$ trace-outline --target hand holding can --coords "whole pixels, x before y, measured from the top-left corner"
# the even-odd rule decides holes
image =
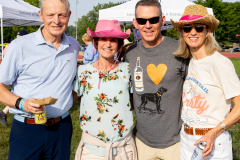
[[[45,109],[41,112],[43,113],[38,114],[34,114],[35,118],[35,123],[38,124],[45,124],[47,122],[47,118],[46,109],[45,107],[48,105],[52,105],[56,103],[57,99],[50,97],[49,97],[42,99],[38,99],[31,102],[38,104]]]
[[[202,151],[207,145],[207,143],[203,141],[200,141],[197,145],[195,149],[191,158],[191,160],[204,160]]]
[[[43,106],[40,106],[44,108],[45,109],[41,112],[43,113],[38,114],[34,114],[35,118],[35,123],[38,124],[45,124],[47,122],[47,118],[45,106],[44,104]]]

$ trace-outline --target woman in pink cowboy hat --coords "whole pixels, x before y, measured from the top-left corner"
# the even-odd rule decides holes
[[[131,80],[129,68],[129,64],[125,62],[119,62],[114,60],[114,54],[120,52],[123,45],[123,41],[130,35],[131,31],[127,29],[126,33],[122,32],[119,22],[116,20],[99,20],[95,32],[91,31],[88,27],[87,31],[88,35],[93,38],[93,43],[99,54],[99,59],[95,62],[80,66],[78,70],[76,82],[74,85],[75,90],[81,99],[80,112],[80,124],[82,131],[82,137],[75,156],[75,160],[95,159],[102,160],[110,160],[114,159],[129,160],[137,160],[135,144],[134,140],[132,136],[131,128],[133,124],[133,118],[130,101],[130,92],[132,92],[131,84]]]
[[[230,60],[219,53],[220,47],[211,33],[216,30],[219,24],[218,20],[208,13],[206,8],[200,5],[189,5],[186,8],[180,20],[176,21],[171,20],[172,25],[180,32],[179,42],[180,44],[179,49],[173,54],[185,58],[190,58],[188,73],[183,88],[183,104],[182,115],[183,125],[180,136],[181,140],[180,142],[181,160],[190,160],[192,156],[194,157],[201,153],[196,152],[193,154],[195,147],[201,142],[202,146],[206,145],[205,149],[202,150],[203,156],[206,160],[232,160],[232,139],[227,129],[236,123],[240,118],[240,83],[235,71],[234,67]],[[231,101],[232,99],[235,106],[230,113]]]

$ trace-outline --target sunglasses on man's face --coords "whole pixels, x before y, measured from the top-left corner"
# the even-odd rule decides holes
[[[150,24],[155,24],[159,22],[161,16],[157,16],[159,17],[148,18],[150,19],[138,18],[136,18],[137,23],[141,25],[145,25],[147,22],[148,20]]]
[[[207,26],[203,25],[198,25],[194,26],[186,25],[187,26],[182,26],[183,31],[186,33],[187,33],[191,32],[192,28],[196,28],[194,29],[199,33],[203,32],[204,30]]]

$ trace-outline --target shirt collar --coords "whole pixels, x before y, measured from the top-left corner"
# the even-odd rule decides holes
[[[41,30],[44,26],[45,25],[41,25],[39,29],[37,30],[36,35],[36,45],[45,44],[47,44],[47,42],[44,38],[42,34]],[[70,46],[70,41],[68,37],[69,36],[64,35],[66,34],[64,33],[63,33],[62,37],[63,35],[62,43],[60,43],[66,47]]]

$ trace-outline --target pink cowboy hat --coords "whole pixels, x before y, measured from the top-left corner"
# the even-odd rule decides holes
[[[89,28],[87,28],[87,32],[90,37],[107,37],[116,38],[125,39],[130,35],[131,31],[129,28],[126,32],[127,33],[122,32],[119,21],[117,20],[99,20],[96,27],[95,32],[94,32]]]

